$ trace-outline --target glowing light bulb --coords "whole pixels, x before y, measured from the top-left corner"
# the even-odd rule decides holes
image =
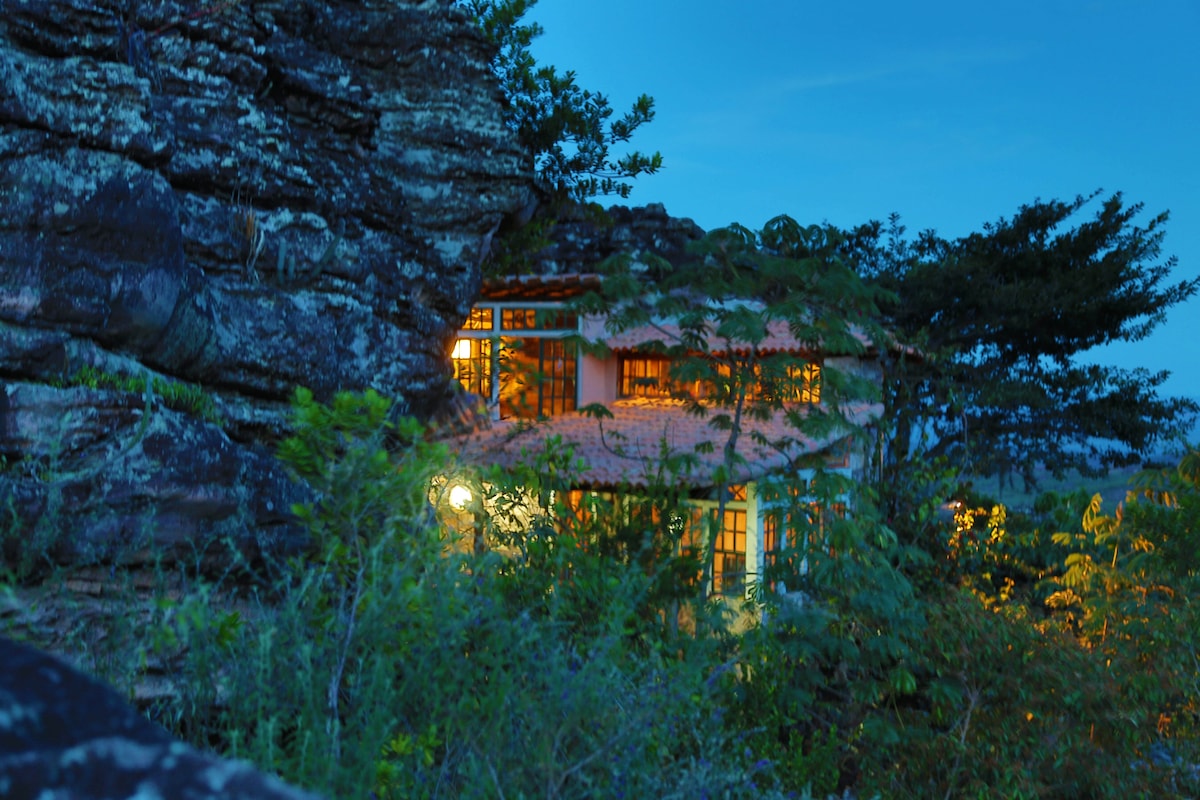
[[[473,495],[469,488],[460,484],[450,487],[448,498],[450,506],[458,510],[462,510],[473,501]]]

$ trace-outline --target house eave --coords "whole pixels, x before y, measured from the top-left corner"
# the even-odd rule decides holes
[[[464,462],[512,467],[570,453],[572,462],[567,466],[577,473],[575,488],[608,489],[641,489],[667,479],[696,490],[714,487],[714,475],[726,460],[722,441],[728,433],[711,422],[720,409],[706,417],[690,414],[682,402],[660,401],[620,401],[608,407],[609,416],[600,418],[581,413],[564,414],[539,422],[505,421],[449,440]],[[803,434],[780,411],[765,420],[744,419],[738,441],[735,462],[729,472],[731,483],[747,483],[777,472],[801,468],[809,459],[839,452],[851,433],[850,428],[834,426],[820,438]],[[847,426],[867,425],[881,415],[882,406],[863,403],[845,409]],[[675,461],[675,467],[664,474],[663,467],[666,460]]]

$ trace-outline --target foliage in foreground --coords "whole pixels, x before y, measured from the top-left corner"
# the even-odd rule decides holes
[[[648,589],[648,576],[637,570],[615,571],[609,561],[581,550],[532,545],[525,555],[476,554],[431,515],[427,489],[449,462],[444,448],[425,442],[410,422],[389,420],[389,403],[376,395],[340,395],[328,408],[298,395],[299,432],[284,448],[284,457],[320,490],[322,502],[302,511],[313,535],[313,550],[289,569],[271,604],[258,607],[234,633],[217,642],[193,630],[176,638],[190,640],[189,664],[221,650],[209,697],[228,698],[209,716],[205,702],[170,704],[158,712],[177,729],[332,796],[397,798],[442,797],[769,797],[769,765],[756,762],[723,722],[719,686],[710,677],[723,640],[673,636],[668,626],[644,623],[637,638],[628,627]],[[540,593],[527,591],[539,575],[549,579]],[[202,681],[199,669],[184,672]]]
[[[595,195],[629,196],[632,187],[629,181],[643,174],[653,174],[662,168],[662,157],[658,152],[648,155],[633,151],[617,158],[610,155],[611,147],[628,143],[638,128],[654,119],[653,99],[642,94],[624,115],[612,120],[614,111],[605,95],[578,86],[573,70],[560,74],[554,66],[537,65],[529,50],[532,41],[543,32],[539,24],[522,21],[537,0],[457,0],[497,50],[491,65],[507,98],[506,121],[531,156],[539,185],[556,201],[570,200],[583,201]]]
[[[1195,601],[1200,589],[1195,553],[1200,535],[1200,454],[1192,448],[1174,469],[1141,474],[1124,504],[1106,515],[1099,496],[1045,494],[1030,512],[1008,514],[1002,505],[961,506],[926,568],[952,589],[929,590],[925,605],[931,621],[922,658],[915,667],[921,691],[893,709],[892,726],[906,732],[878,763],[888,781],[871,784],[889,796],[1056,797],[1195,797],[1200,790],[1200,618]]]
[[[768,797],[855,789],[859,797],[1196,797],[1200,730],[1196,543],[1200,495],[1195,451],[1175,470],[1144,478],[1143,494],[1116,516],[1073,498],[1046,498],[1034,515],[961,515],[928,554],[954,588],[912,590],[888,563],[899,551],[830,535],[825,541],[854,547],[807,552],[811,602],[798,606],[763,591],[767,620],[736,637],[725,632],[721,603],[693,603],[686,627],[667,614],[694,599],[695,567],[632,557],[627,545],[599,547],[585,519],[565,539],[551,534],[550,516],[565,511],[551,500],[503,556],[474,550],[431,514],[428,487],[448,466],[447,454],[376,395],[341,395],[326,407],[302,393],[297,397],[298,430],[284,451],[289,462],[320,491],[322,501],[304,511],[314,543],[259,600],[231,603],[222,586],[199,587],[158,603],[151,623],[122,633],[127,659],[108,654],[108,678],[130,688],[138,661],[168,657],[176,666],[178,695],[153,708],[154,717],[196,744],[251,760],[305,786],[345,797]],[[543,473],[545,495],[568,478],[569,454]],[[797,553],[784,553],[774,578],[799,581]],[[523,473],[495,496],[535,481]]]

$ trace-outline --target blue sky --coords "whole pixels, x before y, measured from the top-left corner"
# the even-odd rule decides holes
[[[577,73],[579,85],[603,92],[620,113],[642,92],[654,96],[657,116],[632,143],[638,150],[663,152],[665,170],[638,180],[629,204],[663,203],[674,216],[690,217],[707,230],[736,221],[755,228],[783,212],[803,223],[826,222],[845,227],[898,212],[911,232],[932,228],[947,237],[967,234],[1035,199],[1068,199],[1100,189],[1146,205],[1146,217],[1167,210],[1171,215],[1163,251],[1178,256],[1177,278],[1200,275],[1200,3],[1196,0],[957,2],[846,2],[674,0],[540,0],[531,15],[547,32],[533,44],[535,59]],[[1200,299],[1170,310],[1166,323],[1149,339],[1088,354],[1097,360],[1172,372],[1166,393],[1200,398]]]

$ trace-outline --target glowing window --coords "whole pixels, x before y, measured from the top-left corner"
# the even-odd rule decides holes
[[[500,419],[514,418],[533,419],[552,416],[575,410],[577,399],[577,371],[576,344],[561,339],[528,337],[501,339],[501,351],[499,361],[500,388],[499,397]]]
[[[746,582],[747,530],[748,517],[745,502],[747,498],[746,486],[742,485],[729,486],[730,497],[712,543],[713,563],[711,590],[712,594],[737,595],[744,592]],[[698,556],[703,553],[703,545],[717,512],[717,505],[709,500],[695,506],[683,532],[681,546],[683,552]]]
[[[745,587],[746,571],[746,553],[747,513],[744,508],[732,508],[726,507],[720,528],[717,532],[713,550],[713,593],[726,595],[743,593]]]
[[[451,358],[454,370],[454,377],[466,391],[474,393],[486,399],[491,399],[493,382],[492,343],[489,339],[461,338],[456,341],[451,354]]]
[[[492,330],[494,317],[493,309],[489,307],[475,307],[471,311],[463,326],[462,330]]]
[[[657,358],[628,357],[620,360],[620,381],[618,389],[620,397],[657,397],[668,396],[670,392],[669,374],[670,360]]]
[[[573,331],[577,329],[577,318],[574,313],[563,309],[504,308],[501,311],[501,326],[503,330],[556,331]]]
[[[618,392],[620,397],[665,397],[673,395],[687,396],[703,400],[728,401],[735,388],[729,364],[716,364],[711,373],[712,379],[683,382],[670,379],[671,361],[663,357],[622,357],[620,364]],[[767,401],[778,400],[783,403],[796,403],[819,404],[821,395],[821,365],[815,361],[799,365],[790,365],[775,375],[760,366],[755,370],[755,380],[746,386],[746,399]]]

